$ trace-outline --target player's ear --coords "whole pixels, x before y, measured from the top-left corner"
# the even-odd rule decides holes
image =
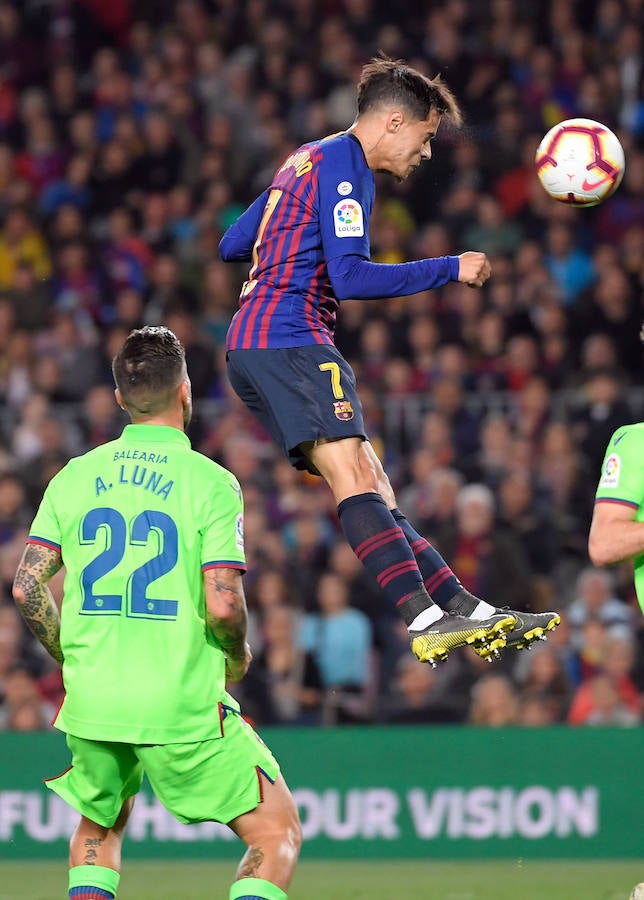
[[[402,111],[398,109],[392,109],[387,116],[387,124],[386,122],[387,131],[395,133],[400,129],[404,121],[404,115]]]
[[[127,411],[121,393],[117,387],[114,392],[117,404],[122,410]]]

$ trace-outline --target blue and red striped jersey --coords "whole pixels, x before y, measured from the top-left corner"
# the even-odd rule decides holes
[[[240,296],[240,306],[231,323],[227,338],[227,349],[278,348],[332,343],[339,302],[329,278],[328,263],[337,258],[348,256],[368,260],[370,256],[368,225],[375,193],[374,175],[368,167],[359,141],[350,133],[342,133],[323,140],[306,144],[291,154],[277,172],[268,190],[252,204],[223,238],[220,246],[223,259],[250,259],[252,264]]]

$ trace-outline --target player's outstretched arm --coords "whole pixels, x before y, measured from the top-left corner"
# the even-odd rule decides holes
[[[405,296],[440,287],[451,281],[458,281],[474,287],[481,287],[491,275],[490,263],[483,252],[467,251],[458,256],[431,258],[396,264],[375,263],[352,253],[328,259],[327,268],[335,295],[340,301],[348,299],[370,299]]]
[[[49,581],[62,565],[60,551],[36,544],[28,544],[25,549],[14,580],[13,589],[13,596],[19,611],[31,631],[52,657],[62,666],[63,655],[60,643],[60,615],[48,585]]]
[[[246,640],[247,628],[247,611],[241,570],[223,567],[204,571],[204,580],[206,600],[207,624],[220,645],[226,657],[227,677],[232,681],[238,681],[246,674],[252,658],[250,648]]]

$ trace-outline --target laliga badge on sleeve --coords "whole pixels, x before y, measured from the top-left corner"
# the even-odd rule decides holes
[[[244,549],[244,533],[243,514],[238,514],[236,522],[236,545],[238,550],[243,551]]]
[[[614,488],[618,486],[621,466],[621,459],[619,454],[613,453],[606,459],[600,482],[600,488]]]
[[[356,200],[350,198],[345,200],[340,200],[334,207],[333,213],[335,233],[337,237],[360,237],[364,235],[364,218],[362,208]]]

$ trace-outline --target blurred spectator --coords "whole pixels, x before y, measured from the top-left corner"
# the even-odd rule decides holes
[[[53,124],[50,118],[44,114],[33,118],[27,125],[24,150],[15,157],[15,173],[29,184],[35,198],[39,199],[45,189],[64,175],[66,161],[64,152],[58,145]]]
[[[460,464],[468,481],[475,482],[480,482],[495,490],[508,472],[512,457],[512,445],[513,435],[507,418],[499,415],[491,415],[482,423],[480,433],[480,446],[476,453],[464,459]]]
[[[594,724],[610,724],[610,721],[605,721],[600,717],[615,714],[615,724],[631,724],[626,715],[621,722],[622,715],[627,712],[635,717],[634,722],[641,718],[643,707],[642,698],[630,675],[635,662],[635,646],[631,637],[618,637],[607,638],[602,648],[602,658],[596,672],[579,686],[573,698],[568,715],[568,721],[571,725]]]
[[[573,704],[568,719],[569,724],[576,725],[626,726],[635,726],[641,723],[641,716],[624,702],[617,687],[611,679],[605,674],[597,674],[591,678],[589,682],[581,687],[573,700]]]
[[[89,155],[78,153],[72,157],[67,164],[64,174],[61,178],[51,178],[40,192],[39,203],[44,215],[48,217],[54,215],[63,205],[68,204],[83,210],[87,208],[90,200],[89,181],[91,170],[91,160]]]
[[[197,329],[195,320],[188,310],[178,305],[166,309],[165,323],[177,336],[184,346],[186,355],[186,362],[190,375],[193,397],[197,399],[208,396],[213,385],[213,350],[201,336]]]
[[[416,523],[420,532],[431,534],[453,526],[454,522],[457,495],[463,484],[463,476],[454,468],[437,465],[437,461],[430,450],[420,449],[413,452],[409,483],[398,493],[399,508],[405,511],[406,516]]]
[[[409,640],[406,633],[400,633],[397,627],[398,619],[396,612],[388,607],[385,597],[374,578],[362,566],[343,536],[332,544],[328,559],[327,567],[330,572],[341,577],[348,587],[348,594],[351,606],[363,612],[370,620],[373,631],[373,643],[378,655],[378,670],[383,687],[389,684],[399,658],[409,653]]]
[[[422,421],[418,443],[419,449],[415,452],[425,451],[434,466],[448,467],[456,463],[457,451],[453,442],[453,435],[448,417],[440,412],[433,410],[426,414]]]
[[[115,403],[113,391],[107,385],[95,385],[87,390],[84,398],[80,425],[84,452],[118,437],[127,421]]]
[[[500,482],[498,488],[498,521],[501,528],[511,534],[520,541],[523,552],[530,562],[533,575],[547,576],[552,572],[558,557],[558,542],[554,522],[548,514],[546,503],[540,503],[535,491],[534,485],[527,474],[515,470],[507,474]]]
[[[12,286],[7,290],[6,295],[11,301],[15,314],[15,324],[18,329],[25,329],[31,333],[41,329],[47,324],[51,302],[49,287],[46,282],[38,278],[31,264],[21,260],[16,265],[13,272]]]
[[[576,244],[572,227],[562,222],[557,222],[550,225],[547,231],[547,252],[545,260],[548,270],[559,286],[565,303],[569,305],[574,303],[581,293],[593,283],[595,272],[591,258],[581,247]]]
[[[436,536],[440,551],[455,572],[459,572],[459,580],[471,593],[489,600],[499,607],[505,606],[516,609],[530,609],[532,601],[530,566],[517,539],[511,534],[498,532],[494,526],[495,512],[494,498],[491,490],[482,484],[469,484],[460,489],[456,503],[456,527],[454,531]]]
[[[558,714],[558,704],[549,693],[527,693],[523,692],[520,697],[520,710],[517,724],[529,727],[542,727],[555,725],[560,722]]]
[[[573,432],[583,451],[591,471],[599,473],[607,445],[612,435],[620,426],[632,423],[635,417],[622,391],[622,379],[617,368],[598,368],[587,372],[583,385],[583,396],[580,403],[571,413]]]
[[[97,161],[93,168],[89,186],[91,201],[90,210],[94,215],[102,217],[107,215],[116,207],[130,200],[136,184],[131,154],[119,139],[112,139],[101,145],[97,155]]]
[[[264,648],[254,661],[267,685],[267,693],[271,711],[268,720],[276,723],[313,724],[318,720],[321,700],[322,684],[319,670],[313,653],[297,646],[297,618],[293,609],[283,605],[273,605],[266,610],[263,620]]]
[[[340,576],[327,572],[320,579],[316,594],[318,612],[307,614],[303,622],[299,640],[301,648],[312,653],[319,668],[325,692],[323,713],[327,721],[348,720],[360,720],[369,717],[373,687],[372,652],[372,631],[368,618],[358,610],[350,607],[348,586]]]
[[[520,706],[519,696],[511,680],[506,675],[489,674],[482,676],[472,689],[472,697],[468,721],[475,725],[493,727],[501,727],[516,724],[519,718]]]
[[[249,628],[249,642],[256,653],[260,652],[264,646],[263,622],[269,611],[276,607],[294,607],[294,599],[292,589],[283,573],[280,569],[266,566],[258,572],[257,580],[248,586]],[[246,506],[248,511],[248,502]]]
[[[532,381],[539,371],[539,353],[538,346],[534,337],[528,334],[518,334],[509,338],[506,349],[505,360],[505,377],[509,390],[517,394],[523,390],[528,383]]]
[[[26,210],[20,207],[14,207],[6,213],[0,235],[0,288],[13,288],[16,268],[21,264],[27,264],[32,268],[37,278],[46,279],[51,275],[51,262],[46,244],[41,233]]]
[[[137,188],[147,193],[168,192],[177,185],[181,168],[183,153],[172,132],[168,117],[162,112],[152,111],[145,117],[143,133],[146,149],[134,164],[133,177]]]
[[[116,291],[127,287],[142,293],[147,283],[147,274],[154,258],[147,244],[135,233],[132,213],[127,207],[117,206],[111,212],[107,221],[108,234],[101,253],[102,262],[111,290]]]
[[[167,230],[167,208],[165,199],[160,195],[151,195],[146,202],[146,211],[153,214],[146,221],[142,235],[154,253],[154,261],[149,273],[146,295],[147,304],[145,311],[146,321],[164,322],[170,311],[176,312],[180,309],[189,317],[194,315],[197,305],[197,299],[193,291],[183,281],[178,260],[169,252],[170,240]]]
[[[93,258],[88,244],[82,240],[71,240],[59,248],[56,270],[52,283],[52,290],[55,309],[72,314],[79,329],[88,331],[93,323],[98,324],[101,320],[104,291],[104,286],[101,272]]]
[[[566,615],[574,629],[580,631],[586,622],[596,620],[609,629],[617,628],[628,633],[634,628],[634,614],[632,609],[615,595],[613,575],[610,570],[586,566],[579,574],[576,582],[574,599],[566,611]]]
[[[600,672],[605,659],[609,636],[607,628],[598,619],[588,618],[575,634],[576,650],[574,656],[573,670],[576,683],[578,687]]]
[[[464,245],[478,247],[490,256],[498,254],[511,254],[516,250],[521,240],[522,235],[521,228],[517,221],[504,216],[502,208],[493,196],[482,194],[479,199],[477,209],[477,222],[465,231],[463,237]]]
[[[519,659],[515,671],[515,675],[521,688],[521,701],[523,706],[523,699],[538,698],[547,710],[547,721],[543,724],[565,721],[572,695],[573,687],[555,648],[547,643],[536,647]]]
[[[569,427],[563,422],[551,422],[545,429],[539,451],[534,461],[536,475],[540,485],[549,494],[550,512],[558,533],[560,552],[585,557],[585,536],[593,502],[588,493],[589,471],[585,460],[573,440]]]
[[[410,655],[400,656],[393,681],[393,692],[387,703],[388,710],[385,715],[385,722],[392,724],[413,724],[452,723],[461,721],[458,709],[451,703],[449,697],[441,685],[440,676],[429,666],[415,664],[415,660]]]
[[[642,350],[639,338],[639,330],[641,323],[641,310],[637,295],[630,280],[620,265],[613,263],[600,268],[589,292],[579,300],[577,308],[573,312],[573,322],[576,332],[583,334],[589,331],[599,331],[607,335],[619,350],[619,364],[629,374],[640,375],[642,364]]]
[[[477,449],[479,441],[479,424],[478,416],[466,404],[464,388],[460,379],[450,376],[445,376],[438,379],[432,388],[432,400],[434,408],[437,412],[446,417],[451,431],[452,440],[459,457],[466,456]]]
[[[57,398],[69,401],[80,400],[84,395],[98,380],[98,362],[96,354],[94,325],[87,319],[72,310],[58,310],[51,315],[49,331],[37,337],[35,343],[40,353],[51,356],[55,360],[59,370],[58,389],[62,397]]]
[[[20,475],[27,489],[29,501],[35,510],[49,481],[66,463],[75,452],[79,452],[80,444],[78,429],[73,421],[46,414],[41,421],[37,423],[36,434],[39,448],[37,454],[28,460],[20,469]]]
[[[42,440],[39,433],[40,426],[45,418],[49,411],[47,398],[42,394],[33,394],[29,396],[20,410],[20,415],[17,425],[13,431],[11,442],[11,450],[19,465],[28,463],[37,456],[43,449]]]
[[[56,713],[56,708],[41,698],[37,680],[24,668],[16,666],[4,677],[3,692],[3,701],[0,705],[0,730],[32,731],[46,729]]]
[[[325,517],[305,505],[302,511],[282,529],[282,539],[287,549],[291,583],[295,586],[300,596],[303,607],[308,610],[315,608],[316,604],[315,594],[311,587],[316,583],[318,575],[326,570],[329,552],[334,536],[333,526]]]
[[[17,611],[13,606],[5,605],[0,605],[0,710],[4,709],[6,687],[7,681],[11,678],[11,673],[20,661],[21,638],[22,628]]]
[[[0,545],[12,539],[18,530],[28,527],[31,523],[34,511],[30,507],[23,482],[20,478],[9,473],[0,474]]]

